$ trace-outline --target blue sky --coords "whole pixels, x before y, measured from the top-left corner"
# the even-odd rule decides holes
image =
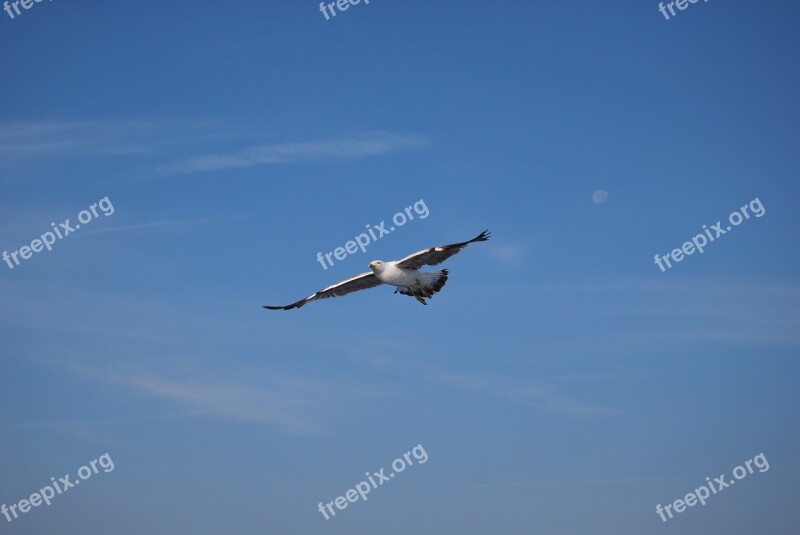
[[[108,451],[116,467],[10,523],[0,516],[1,533],[284,533],[485,534],[796,533],[798,529],[800,289],[798,248],[799,8],[789,2],[700,1],[666,21],[653,2],[396,2],[371,0],[326,21],[315,2],[39,3],[13,19],[0,11],[2,58],[0,124],[0,251],[13,252],[107,196],[115,209],[12,269],[0,262],[0,467],[0,504],[12,504]],[[285,312],[264,311],[263,304],[287,304],[366,269],[371,259],[393,260],[425,247],[469,239],[487,227],[494,236],[448,260],[449,282],[427,307],[383,287]],[[316,510],[420,443],[430,458],[327,521]],[[654,511],[763,452],[771,466],[665,523]],[[324,271],[315,259],[422,198],[430,212]],[[653,256],[669,252],[757,197],[766,210],[663,273]],[[597,190],[608,191],[606,203],[591,202]]]

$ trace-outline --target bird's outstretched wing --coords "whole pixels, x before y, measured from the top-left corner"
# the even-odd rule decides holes
[[[487,241],[491,235],[489,231],[485,230],[481,234],[470,240],[465,242],[433,247],[420,251],[414,253],[396,262],[398,267],[410,269],[418,269],[424,265],[436,265],[456,254],[462,249],[471,243],[482,241]]]
[[[301,307],[307,303],[314,300],[342,296],[357,291],[374,287],[383,283],[370,271],[355,276],[351,278],[337,283],[315,293],[306,298],[286,306],[263,306],[263,308],[273,310],[288,310]]]

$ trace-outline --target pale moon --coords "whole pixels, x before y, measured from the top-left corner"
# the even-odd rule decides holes
[[[598,190],[593,193],[592,199],[595,204],[601,204],[605,203],[608,199],[608,192],[604,190]]]

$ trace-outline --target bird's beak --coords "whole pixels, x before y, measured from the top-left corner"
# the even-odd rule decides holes
[[[374,262],[371,262],[369,265],[369,266],[372,270],[375,266]]]

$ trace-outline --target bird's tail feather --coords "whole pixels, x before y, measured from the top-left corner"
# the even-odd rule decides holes
[[[432,294],[438,293],[445,285],[448,278],[448,272],[446,268],[441,270],[423,274],[425,275],[424,280],[426,289]]]
[[[422,284],[398,289],[399,293],[415,297],[419,301],[423,298],[431,298],[434,294],[439,292],[444,287],[448,277],[448,269],[443,269],[438,271],[428,272],[421,272]]]

